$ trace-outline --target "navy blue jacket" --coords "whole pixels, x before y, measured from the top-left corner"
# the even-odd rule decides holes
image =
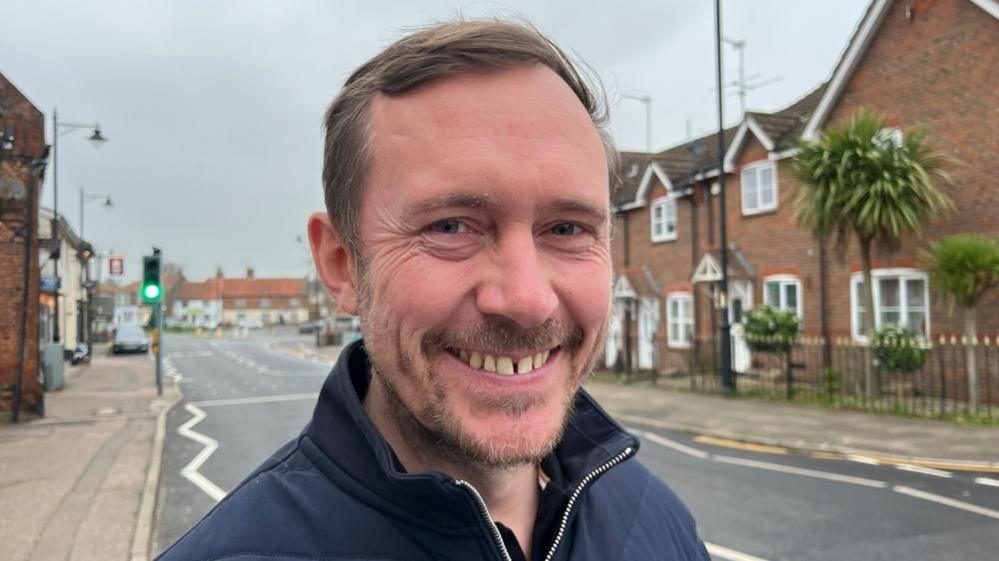
[[[439,472],[407,474],[364,411],[361,401],[369,383],[369,366],[361,341],[346,347],[322,389],[312,420],[300,436],[271,457],[160,557],[159,561],[297,561],[310,560],[461,561],[509,559],[502,539],[475,490]],[[569,492],[559,512],[552,542],[543,558],[531,560],[709,560],[706,549],[698,537],[692,516],[669,488],[633,458],[639,442],[614,422],[585,392],[580,392],[564,437],[554,454]]]

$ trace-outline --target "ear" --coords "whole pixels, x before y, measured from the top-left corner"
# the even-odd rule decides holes
[[[341,311],[357,316],[357,297],[356,268],[345,245],[333,226],[326,212],[315,212],[310,216],[307,227],[309,240],[313,257],[319,276],[327,290],[337,303]]]

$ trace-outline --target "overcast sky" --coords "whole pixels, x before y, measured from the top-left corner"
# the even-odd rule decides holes
[[[714,94],[713,2],[705,0],[666,0],[465,2],[441,0],[288,1],[201,0],[68,2],[51,0],[16,0],[4,2],[4,28],[0,36],[0,70],[45,113],[50,143],[52,109],[58,108],[60,121],[99,122],[110,141],[97,151],[86,141],[88,130],[60,136],[59,210],[78,229],[80,186],[88,193],[112,195],[115,205],[110,211],[95,202],[86,205],[86,240],[126,257],[126,279],[137,279],[142,257],[153,244],[162,247],[167,260],[181,265],[188,280],[200,280],[221,265],[227,276],[241,276],[248,265],[260,276],[303,275],[309,266],[308,250],[295,239],[304,237],[307,214],[323,207],[321,180],[322,113],[350,71],[411,27],[460,14],[467,16],[523,15],[596,70],[608,91],[614,135],[620,149],[645,149],[645,107],[621,94],[653,96],[653,144],[656,151],[685,140],[688,119],[695,136],[717,128]],[[747,41],[745,74],[781,80],[749,93],[747,108],[768,111],[785,107],[828,77],[867,5],[867,0],[728,0],[723,3],[723,35]],[[732,48],[724,47],[726,82],[738,77],[738,59]],[[726,98],[726,123],[738,120],[738,98]],[[52,169],[50,165],[43,193],[43,205],[53,205]]]

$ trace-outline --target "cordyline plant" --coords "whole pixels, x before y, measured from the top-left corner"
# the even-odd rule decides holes
[[[862,109],[843,125],[827,129],[819,140],[799,142],[799,152],[792,161],[792,167],[802,186],[796,194],[796,216],[799,223],[821,239],[831,236],[844,251],[850,237],[855,238],[860,252],[863,275],[862,301],[865,312],[862,317],[862,333],[871,338],[876,323],[872,279],[872,251],[875,246],[889,250],[897,249],[903,237],[919,233],[924,223],[940,211],[952,207],[951,199],[936,187],[937,182],[951,183],[945,169],[954,159],[932,149],[925,141],[925,131],[912,131],[898,144],[886,131],[885,118],[875,113]],[[873,390],[873,380],[868,376],[868,392]]]
[[[922,252],[921,258],[930,275],[931,283],[934,289],[949,299],[952,305],[956,305],[962,309],[966,342],[965,347],[969,389],[969,401],[972,408],[978,408],[978,382],[975,347],[977,335],[976,318],[976,305],[983,296],[999,284],[999,241],[994,237],[971,234],[957,234],[942,239],[932,244],[929,250]]]

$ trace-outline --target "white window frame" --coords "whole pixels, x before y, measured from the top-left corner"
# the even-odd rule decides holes
[[[786,301],[786,286],[794,286],[796,294],[796,305],[795,312],[800,319],[803,319],[803,293],[801,279],[797,275],[783,274],[764,277],[763,282],[763,301],[764,305],[768,305],[777,310],[785,310],[789,309]],[[779,293],[779,302],[775,304],[768,301],[769,292],[766,286],[771,283],[778,283],[780,288]]]
[[[885,127],[880,130],[874,140],[877,145],[882,148],[886,148],[889,143],[897,149],[902,147],[904,143],[904,135],[902,130],[897,127]]]
[[[908,268],[885,268],[872,270],[872,279],[874,283],[875,328],[881,328],[880,280],[887,278],[897,278],[899,282],[899,317],[901,321],[900,325],[907,328],[908,315],[907,280],[919,280],[923,282],[923,298],[926,329],[925,336],[928,340],[932,336],[931,325],[931,305],[929,289],[929,278],[926,272],[918,269]],[[860,287],[863,281],[863,272],[856,272],[851,275],[850,284],[850,311],[851,333],[855,341],[866,342],[867,336],[861,333],[860,317],[859,316],[862,297],[860,293]]]
[[[667,295],[666,306],[667,332],[667,342],[670,348],[690,348],[691,344],[691,340],[684,340],[682,337],[682,325],[689,325],[692,340],[694,333],[694,315],[693,296],[691,292],[675,292]],[[674,318],[672,311],[673,303],[677,303],[681,311],[680,317]],[[682,309],[686,303],[688,314],[682,314]]]
[[[743,215],[751,215],[776,210],[778,206],[779,198],[777,163],[767,160],[746,165],[743,168],[740,177],[740,183],[741,205]],[[773,179],[773,198],[772,203],[765,206],[759,203],[760,184],[759,180],[763,172],[768,169],[771,170]],[[756,192],[757,202],[755,206],[747,206],[748,197],[746,195],[746,179],[749,174],[753,174],[756,181]]]
[[[653,200],[650,205],[650,238],[653,243],[676,240],[677,238],[677,207],[675,198],[669,195]],[[662,215],[660,219],[656,219],[656,211],[662,209]],[[661,231],[657,233],[657,225],[661,225]],[[672,231],[669,230],[672,225]]]

